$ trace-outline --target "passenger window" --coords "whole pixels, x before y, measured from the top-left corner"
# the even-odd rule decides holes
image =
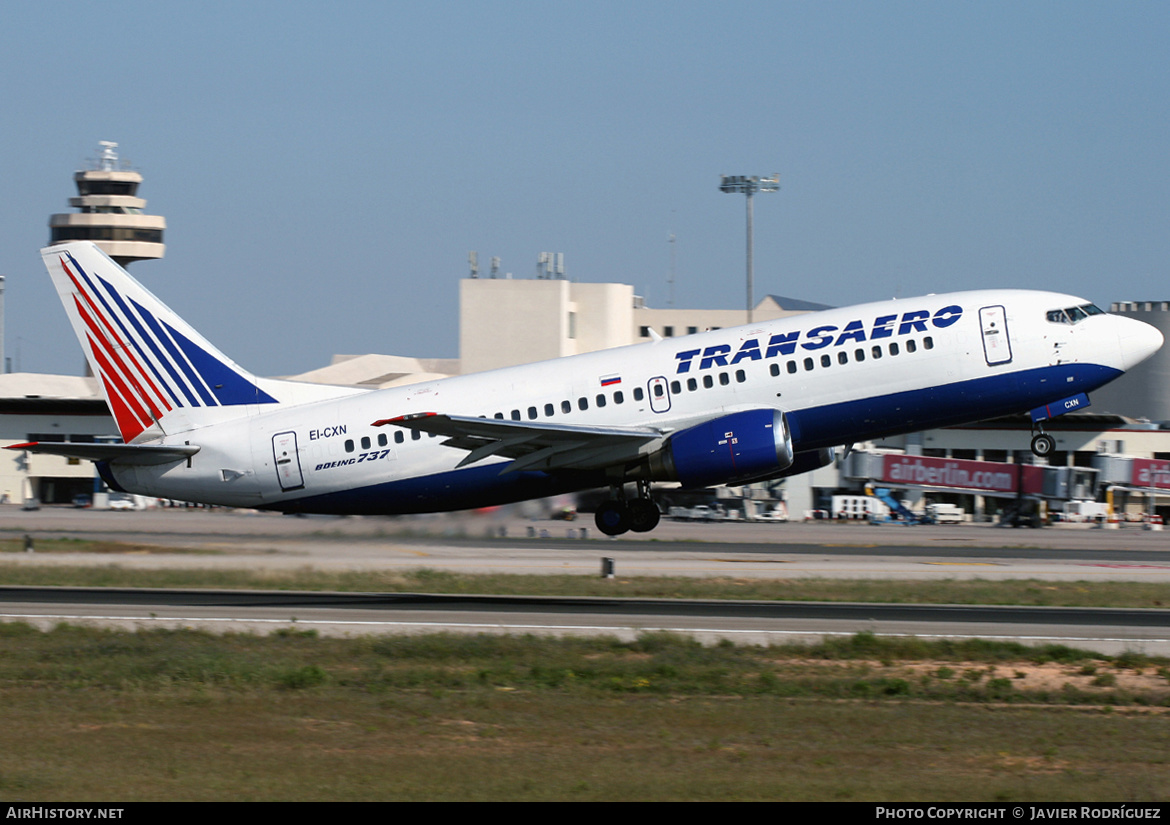
[[[584,411],[588,409],[588,399],[584,397],[580,397],[578,400],[578,406],[579,410]]]
[[[793,359],[787,362],[787,372],[790,374],[795,374],[798,368],[796,363]]]
[[[554,406],[550,403],[546,403],[544,406],[544,413],[546,417],[550,417],[554,415],[555,411]]]
[[[682,390],[680,381],[675,380],[671,382],[671,389],[672,393],[677,394],[681,393]]]
[[[865,351],[859,348],[855,350],[854,354],[854,358],[856,362],[861,362],[865,361]]]
[[[838,353],[838,360],[839,364],[844,365],[848,364],[848,353],[843,350]]]
[[[897,356],[899,353],[899,347],[897,343],[892,343],[889,345],[890,355],[893,356]]]
[[[737,383],[744,383],[746,380],[746,374],[744,370],[741,369],[736,371],[735,376]]]
[[[377,438],[378,446],[383,447],[387,446],[388,442],[387,437],[385,433],[380,433]]]
[[[664,396],[665,392],[663,385],[659,383],[653,384],[653,391],[656,398],[661,398]]]
[[[571,402],[567,400],[563,400],[561,403],[561,408],[563,413],[567,414],[571,412],[572,408]]]
[[[636,387],[633,392],[633,396],[635,401],[642,401],[644,398],[644,393],[641,387]]]
[[[501,421],[504,417],[504,416],[502,412],[498,412],[494,414],[494,418],[497,419],[501,419]]]
[[[923,344],[925,349],[929,350],[933,349],[933,345],[934,346],[932,337],[928,337],[924,338]]]
[[[411,430],[411,436],[412,440],[416,440],[416,441],[421,439],[421,432],[417,430]]]
[[[703,376],[703,384],[704,388],[711,389],[714,385],[714,381],[711,375],[708,374]]]
[[[510,415],[511,419],[517,421],[521,420],[521,415],[519,410],[512,410]]]
[[[814,369],[814,360],[810,357],[806,357],[803,361],[804,368],[806,371],[810,371]]]
[[[596,405],[600,408],[605,407],[607,402],[605,394],[598,394],[596,397]]]
[[[770,366],[770,374],[774,377],[780,375],[780,369],[778,364],[772,363]]]
[[[871,350],[872,356],[875,360],[880,359],[883,355],[882,349],[880,345],[874,345]]]
[[[827,354],[823,354],[821,357],[821,363],[822,367],[827,367],[831,366],[831,357]]]
[[[613,396],[613,400],[615,404],[620,404],[624,403],[624,396],[623,392],[619,390],[614,392]]]
[[[917,346],[916,342],[912,339],[908,339],[906,343],[907,352],[912,353],[916,352]]]
[[[344,448],[347,453],[355,451],[355,442],[351,439],[347,439],[344,443]]]
[[[536,406],[530,406],[527,410],[528,420],[535,420],[538,416],[538,412]]]
[[[394,437],[395,443],[400,444],[404,443],[405,438],[405,433],[401,430],[399,430],[394,433]]]
[[[688,391],[696,391],[698,388],[698,381],[694,378],[689,378],[687,381],[687,387]]]
[[[367,436],[361,438],[360,442],[363,450],[369,450],[372,444],[371,439]]]
[[[730,383],[730,379],[727,373],[719,373],[719,381],[721,385],[725,386]]]

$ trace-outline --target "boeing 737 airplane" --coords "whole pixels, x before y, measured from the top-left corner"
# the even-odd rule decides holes
[[[1037,455],[1055,448],[1043,420],[1088,405],[1088,394],[1157,351],[1164,337],[1148,324],[1106,313],[1081,298],[1042,291],[980,290],[859,305],[389,389],[367,390],[259,378],[230,360],[90,242],[50,246],[41,253],[123,438],[124,444],[25,443],[8,448],[93,460],[111,489],[179,500],[298,513],[403,514],[475,508],[604,486],[612,495],[596,512],[597,527],[609,535],[654,529],[660,514],[649,493],[653,482],[676,482],[686,488],[755,482],[804,473],[832,462],[835,448],[863,440],[1032,411]]]

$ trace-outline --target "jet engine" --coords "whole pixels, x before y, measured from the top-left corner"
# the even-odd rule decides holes
[[[792,463],[785,471],[770,478],[788,477],[798,475],[818,469],[832,463],[836,457],[834,448],[821,448],[823,449],[801,452],[796,454]]]
[[[701,487],[726,484],[739,484],[781,476],[792,466],[795,458],[790,433],[785,416],[779,409],[765,408],[732,413],[672,434],[662,449],[651,457],[651,474],[654,479],[677,481],[685,487]]]

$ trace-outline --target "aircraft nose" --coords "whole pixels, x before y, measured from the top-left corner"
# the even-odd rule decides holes
[[[1119,318],[1123,323],[1118,330],[1123,362],[1123,369],[1127,370],[1150,357],[1162,347],[1164,342],[1164,336],[1157,328],[1144,322],[1129,318]]]

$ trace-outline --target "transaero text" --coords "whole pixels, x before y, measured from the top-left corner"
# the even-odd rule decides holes
[[[956,305],[948,305],[931,314],[928,310],[917,310],[877,317],[868,326],[861,320],[850,321],[843,328],[832,324],[821,325],[810,329],[774,334],[765,341],[761,338],[752,338],[743,341],[733,356],[731,344],[722,344],[680,352],[675,355],[678,365],[676,373],[688,373],[698,358],[698,370],[737,365],[741,361],[767,359],[794,354],[798,348],[810,351],[911,334],[928,332],[930,327],[941,329],[951,326],[962,318],[963,309]]]

